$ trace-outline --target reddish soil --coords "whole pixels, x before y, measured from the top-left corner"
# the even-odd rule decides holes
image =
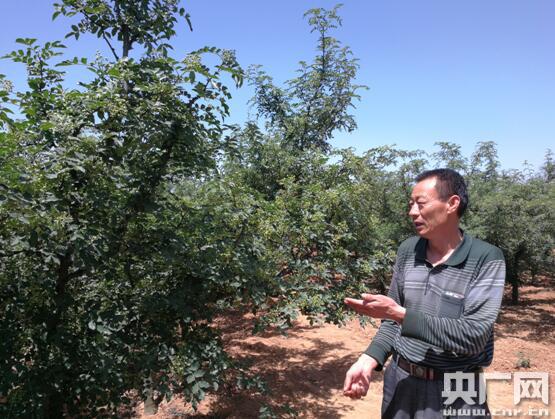
[[[280,417],[287,417],[281,409],[288,404],[303,418],[380,418],[383,373],[375,373],[368,395],[360,400],[352,400],[342,395],[342,386],[345,372],[367,346],[377,330],[370,325],[362,328],[356,320],[341,328],[331,325],[311,325],[302,317],[285,338],[277,332],[251,336],[252,316],[230,316],[222,321],[226,348],[237,359],[252,359],[252,369],[261,374],[272,392],[266,396],[244,392],[228,396],[209,396],[195,412],[178,399],[162,404],[157,415],[144,417],[156,419],[177,418],[257,418],[260,406],[264,403],[281,412]],[[517,306],[504,304],[495,329],[496,336],[494,361],[486,372],[548,372],[550,377],[550,401],[553,400],[555,382],[553,378],[555,371],[555,281],[547,279],[535,286],[521,287],[521,303]],[[532,409],[547,409],[555,418],[555,403],[551,403],[552,407],[543,405],[542,400],[524,400],[516,407],[513,402],[513,381],[491,381],[488,387],[488,397],[490,408],[501,417],[509,416],[504,410],[521,409],[520,417],[536,417]],[[530,368],[516,368],[517,363],[524,363],[529,360]]]

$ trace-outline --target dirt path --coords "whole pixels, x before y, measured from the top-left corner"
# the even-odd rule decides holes
[[[366,347],[376,331],[371,325],[363,329],[356,320],[341,328],[332,325],[310,326],[305,319],[301,319],[286,337],[272,333],[254,336],[250,335],[251,317],[236,317],[225,319],[225,345],[235,358],[252,358],[253,369],[262,375],[271,389],[271,396],[264,398],[258,395],[238,394],[228,398],[217,398],[212,396],[205,400],[195,414],[178,400],[162,405],[158,414],[148,418],[228,418],[233,419],[256,418],[260,406],[263,402],[277,409],[288,404],[306,418],[380,418],[383,373],[375,373],[368,396],[361,400],[353,401],[343,396],[341,390],[345,373],[351,364]],[[495,330],[496,335],[494,361],[488,372],[544,371],[550,373],[550,401],[553,400],[555,379],[555,288],[552,282],[542,287],[524,286],[521,291],[521,304],[515,307],[504,305]],[[513,404],[513,381],[492,381],[488,387],[488,398],[491,411],[521,409],[520,417],[533,417],[529,408],[543,408],[551,411],[551,416],[555,418],[555,401],[550,409],[539,400],[524,400],[518,407]],[[531,368],[521,369],[514,368],[517,362],[525,363],[528,358]]]

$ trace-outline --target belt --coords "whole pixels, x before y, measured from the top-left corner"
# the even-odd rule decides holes
[[[412,363],[396,353],[394,353],[393,356],[394,361],[398,364],[399,367],[407,372],[412,376],[422,379],[429,380],[437,380],[443,378],[444,373],[443,371],[420,365]]]
[[[432,368],[412,363],[396,353],[393,353],[393,359],[399,367],[407,372],[412,376],[422,379],[429,380],[438,380],[443,378],[445,371]],[[479,373],[484,370],[480,367],[469,370],[463,372]]]

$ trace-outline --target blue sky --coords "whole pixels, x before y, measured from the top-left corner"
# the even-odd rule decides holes
[[[551,0],[418,0],[365,0],[345,0],[340,12],[344,26],[332,34],[350,48],[361,63],[357,83],[368,85],[354,111],[359,128],[351,134],[337,133],[333,143],[337,147],[353,147],[360,152],[379,145],[394,144],[403,149],[422,149],[433,152],[435,141],[450,141],[461,145],[465,155],[470,155],[477,142],[491,140],[497,143],[503,168],[520,168],[525,160],[537,167],[542,163],[547,148],[555,148],[555,3]],[[183,23],[174,44],[176,57],[206,45],[236,50],[238,60],[245,68],[251,64],[261,64],[278,84],[293,77],[299,60],[312,60],[317,35],[310,33],[302,14],[311,7],[333,8],[337,1],[289,0],[276,1],[246,0],[190,0],[182,3],[191,14],[194,30],[191,34]],[[0,55],[16,48],[14,41],[16,37],[34,37],[42,41],[62,39],[69,27],[69,21],[63,17],[51,22],[52,2],[48,0],[1,0]],[[106,51],[102,43],[93,37],[78,41],[66,40],[69,55],[94,56],[96,50]],[[253,92],[246,86],[234,93],[231,122],[243,122],[248,116],[247,101]],[[24,76],[22,68],[5,61],[0,61],[0,72],[23,87]]]

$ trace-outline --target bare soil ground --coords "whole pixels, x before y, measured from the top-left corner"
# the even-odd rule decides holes
[[[221,320],[225,331],[225,346],[233,356],[240,359],[251,358],[254,371],[262,374],[272,393],[266,396],[243,392],[226,396],[209,396],[200,406],[197,413],[178,399],[162,404],[157,415],[144,417],[156,419],[179,418],[228,418],[233,419],[256,418],[261,405],[266,404],[278,411],[285,405],[292,406],[302,418],[379,418],[382,394],[383,374],[375,372],[368,396],[360,400],[352,400],[342,395],[342,386],[345,372],[367,346],[377,330],[370,325],[362,328],[356,320],[341,328],[331,325],[310,326],[306,319],[301,318],[287,336],[269,332],[254,336],[250,333],[252,326],[252,317],[235,315]],[[517,306],[504,304],[495,329],[496,336],[494,361],[486,372],[549,372],[550,403],[554,396],[555,377],[555,281],[546,278],[534,286],[521,287],[521,303]],[[524,400],[516,407],[513,402],[513,381],[490,381],[488,388],[489,407],[496,417],[508,417],[509,412],[518,417],[541,417],[542,413],[535,409],[547,409],[555,418],[555,402],[546,407],[541,400]],[[529,368],[516,368],[517,363],[525,364],[527,359],[530,364]],[[521,409],[515,415],[514,409]],[[138,413],[143,413],[140,406]]]

